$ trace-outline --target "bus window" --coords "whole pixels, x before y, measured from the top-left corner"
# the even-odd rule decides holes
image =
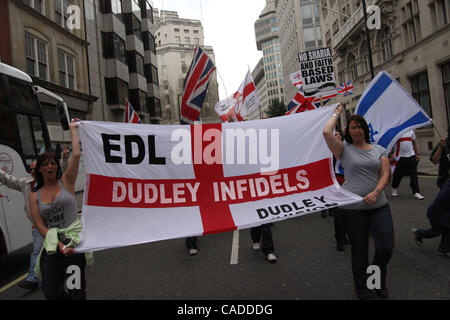
[[[39,153],[41,150],[45,150],[45,144],[44,135],[41,122],[39,118],[35,116],[31,116],[32,123],[34,136],[36,144],[36,147]]]
[[[34,146],[32,131],[29,120],[29,117],[25,115],[19,114],[17,114],[17,119],[18,125],[20,129],[19,132],[22,144],[23,153],[25,157],[27,157],[35,155],[36,153]]]
[[[9,112],[9,110],[6,98],[6,91],[4,85],[4,78],[0,77],[0,136],[0,143],[5,144],[12,146],[16,144],[18,138],[15,136],[14,121],[12,117],[12,113]]]
[[[3,82],[1,76],[0,78],[0,110],[6,110],[4,109],[7,105],[6,100],[6,93],[3,87]]]
[[[11,97],[12,97],[16,111],[23,111],[27,113],[30,112],[34,114],[39,114],[39,108],[38,101],[30,84],[20,80],[14,78],[10,78]]]

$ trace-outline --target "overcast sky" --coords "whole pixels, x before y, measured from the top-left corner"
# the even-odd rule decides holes
[[[205,38],[203,43],[207,46],[212,46],[215,54],[216,66],[218,72],[219,96],[221,100],[226,98],[226,92],[229,96],[236,91],[243,80],[248,69],[252,71],[262,56],[262,52],[257,50],[255,40],[254,24],[265,5],[266,0],[153,0],[154,8],[177,11],[180,18],[195,19],[201,20],[204,30]]]

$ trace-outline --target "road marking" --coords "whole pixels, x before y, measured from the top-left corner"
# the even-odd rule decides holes
[[[0,294],[7,290],[8,289],[24,279],[25,279],[28,274],[27,272],[26,274],[25,274],[17,279],[1,288],[0,289]]]
[[[239,230],[234,230],[233,235],[232,247],[230,263],[232,265],[238,264],[238,259],[239,241]]]

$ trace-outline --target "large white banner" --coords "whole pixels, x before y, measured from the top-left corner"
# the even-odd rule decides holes
[[[91,251],[169,239],[196,236],[246,228],[300,216],[333,207],[362,201],[360,197],[342,190],[335,179],[332,167],[332,156],[321,133],[336,106],[331,106],[288,117],[232,123],[179,126],[171,126],[81,121],[79,128],[86,168],[86,186],[82,217],[84,226],[80,245],[76,248],[78,252]]]

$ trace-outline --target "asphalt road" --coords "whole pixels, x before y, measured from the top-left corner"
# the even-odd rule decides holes
[[[273,265],[267,262],[261,252],[252,250],[249,230],[239,230],[238,264],[230,264],[233,238],[233,232],[206,236],[199,239],[199,254],[191,258],[186,252],[184,239],[179,239],[103,251],[95,253],[95,264],[87,270],[87,297],[92,300],[102,299],[173,300],[321,300],[355,300],[351,270],[349,245],[343,253],[335,249],[333,218],[323,218],[317,213],[276,223],[272,229],[278,262]],[[419,181],[425,200],[412,200],[407,177],[402,181],[399,197],[390,201],[395,227],[395,248],[388,272],[388,285],[391,300],[437,300],[450,299],[450,259],[436,255],[439,239],[425,240],[422,248],[417,248],[412,240],[411,227],[429,227],[425,214],[426,209],[438,192],[434,177],[420,177]],[[10,257],[0,259],[0,300],[44,300],[42,290],[27,292],[16,285],[6,286],[27,271],[30,247]],[[386,193],[391,194],[389,186]]]

